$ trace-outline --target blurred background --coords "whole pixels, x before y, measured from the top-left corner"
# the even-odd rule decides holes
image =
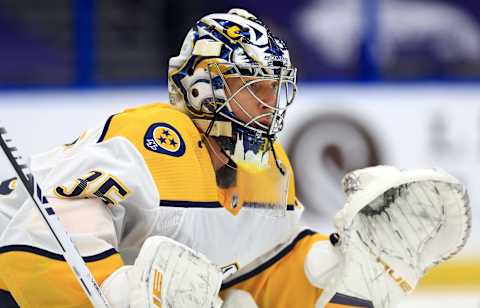
[[[415,293],[402,307],[480,307],[480,214],[479,210],[480,132],[480,2],[473,0],[304,0],[282,2],[271,0],[178,1],[168,0],[0,0],[0,120],[9,130],[19,147],[28,155],[46,150],[55,145],[72,141],[86,128],[102,125],[108,116],[126,107],[157,101],[167,101],[166,78],[168,59],[177,53],[185,35],[196,19],[208,13],[226,11],[233,6],[248,9],[270,26],[272,32],[287,41],[294,64],[299,68],[299,94],[287,116],[287,126],[281,137],[296,169],[297,190],[306,207],[304,223],[327,233],[332,230],[331,217],[342,205],[344,197],[339,184],[344,172],[371,165],[391,164],[401,167],[441,167],[464,181],[470,191],[473,210],[473,234],[466,248],[459,257],[437,268],[429,274]],[[14,175],[6,165],[0,163],[0,180]]]
[[[199,1],[149,0],[46,0],[41,2],[30,0],[0,0],[0,37],[2,41],[0,53],[0,83],[3,88],[22,87],[89,87],[93,86],[163,84],[168,58],[176,53],[188,29],[197,18],[211,12],[224,11],[236,6],[246,8],[254,12],[270,26],[273,32],[287,41],[300,72],[300,81],[424,81],[428,80],[475,81],[480,80],[480,4],[474,0],[431,0],[304,0],[279,2],[272,0],[259,1],[249,0]]]

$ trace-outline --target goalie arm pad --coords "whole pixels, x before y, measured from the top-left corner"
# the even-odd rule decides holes
[[[146,240],[133,266],[124,266],[110,275],[100,287],[112,306],[116,308],[125,307],[143,308],[148,307],[170,307],[181,308],[220,307],[222,303],[218,295],[222,280],[222,272],[202,255],[179,243],[165,237],[153,236]]]

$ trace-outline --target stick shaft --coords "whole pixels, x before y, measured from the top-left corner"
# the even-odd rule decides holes
[[[55,239],[64,257],[85,293],[95,308],[109,308],[108,302],[102,293],[92,274],[89,270],[70,237],[69,237],[55,212],[43,195],[39,186],[36,182],[32,174],[28,174],[24,171],[27,170],[27,166],[18,162],[19,158],[14,156],[13,152],[18,150],[14,147],[9,147],[4,137],[6,133],[6,129],[0,126],[0,147],[15,171],[20,181],[26,189],[33,202],[44,220]]]

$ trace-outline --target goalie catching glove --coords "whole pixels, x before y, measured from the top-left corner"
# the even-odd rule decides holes
[[[222,302],[218,295],[222,280],[222,272],[202,255],[179,243],[167,238],[159,236],[153,236],[146,240],[133,266],[124,266],[112,273],[102,285],[101,288],[111,305],[116,308],[122,307],[143,308],[217,308],[221,307]]]
[[[347,174],[342,181],[347,198],[345,206],[335,217],[335,224],[338,234],[333,240],[335,247],[326,248],[319,245],[311,250],[305,262],[305,271],[311,283],[325,289],[316,306],[321,308],[337,293],[343,294],[365,300],[366,306],[378,308],[394,307],[404,297],[414,289],[422,276],[434,266],[450,258],[462,249],[470,233],[471,215],[467,193],[464,186],[457,180],[444,172],[436,170],[400,170],[393,167],[380,166],[358,170]],[[338,261],[334,262],[321,262],[320,258]]]

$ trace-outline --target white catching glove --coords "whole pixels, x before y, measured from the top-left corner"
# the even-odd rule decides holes
[[[112,307],[151,308],[221,308],[222,302],[218,295],[222,280],[221,270],[210,262],[204,256],[177,242],[165,237],[153,236],[146,240],[133,266],[125,266],[116,271],[105,280],[101,288]]]
[[[347,174],[342,182],[347,197],[346,206],[335,216],[335,226],[339,235],[339,242],[333,247],[325,249],[318,245],[306,259],[305,269],[310,281],[319,287],[324,287],[328,283],[317,303],[317,307],[323,307],[337,293],[371,301],[375,308],[391,308],[415,288],[419,280],[429,269],[456,254],[463,248],[470,233],[471,215],[467,193],[463,185],[454,178],[444,172],[436,170],[400,170],[393,167],[380,166],[358,170]],[[314,256],[323,256],[329,260],[331,272],[317,270],[323,263],[319,260],[316,265]]]

